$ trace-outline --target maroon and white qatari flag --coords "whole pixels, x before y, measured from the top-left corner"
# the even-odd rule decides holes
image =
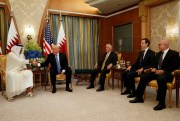
[[[6,53],[7,53],[11,52],[11,48],[16,44],[18,44],[22,41],[20,41],[20,36],[19,36],[15,27],[14,21],[12,17],[11,20],[11,22],[8,34],[6,48]]]
[[[68,57],[67,46],[67,42],[65,36],[64,27],[63,29],[62,21],[61,23],[58,35],[57,42],[58,45],[60,49],[60,52],[62,52],[66,54],[66,57]]]

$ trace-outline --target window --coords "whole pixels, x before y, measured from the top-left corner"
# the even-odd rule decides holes
[[[125,52],[132,52],[133,50],[133,44],[132,37],[133,39],[132,35],[133,37],[132,28],[132,23],[130,23],[126,24],[117,26],[114,27],[114,44],[113,42],[114,46],[114,50],[116,51]]]

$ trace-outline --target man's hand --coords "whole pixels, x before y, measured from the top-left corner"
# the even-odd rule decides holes
[[[94,67],[94,69],[97,69],[98,66],[97,62]]]
[[[30,63],[35,66],[39,65],[38,64],[38,62],[34,60],[30,60]]]
[[[153,72],[158,75],[165,73],[164,72],[164,70],[158,70],[155,68],[154,68],[150,71]]]
[[[155,72],[154,73],[158,70],[156,68],[153,68],[152,67],[151,72]]]
[[[138,75],[141,75],[143,71],[143,68],[139,69],[135,72],[138,72]]]
[[[109,70],[111,69],[113,65],[111,64],[110,63],[107,67],[108,71]]]
[[[129,67],[125,70],[130,71],[132,67],[133,66],[127,66]]]
[[[164,70],[156,70],[155,74],[160,75],[164,73]]]
[[[62,70],[62,74],[66,73],[65,72],[65,70]]]

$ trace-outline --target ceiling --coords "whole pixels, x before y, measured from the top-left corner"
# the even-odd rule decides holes
[[[86,3],[93,7],[97,8],[99,9],[99,13],[102,14],[106,15],[122,10],[127,8],[132,7],[136,5],[138,5],[139,1],[140,0],[84,0],[85,2]]]

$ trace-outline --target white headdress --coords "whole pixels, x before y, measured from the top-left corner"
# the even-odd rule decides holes
[[[19,52],[24,50],[20,50],[23,49],[23,45],[19,44],[18,45],[14,45],[11,49],[11,51],[17,55],[18,56],[20,56],[20,54],[23,54]]]

